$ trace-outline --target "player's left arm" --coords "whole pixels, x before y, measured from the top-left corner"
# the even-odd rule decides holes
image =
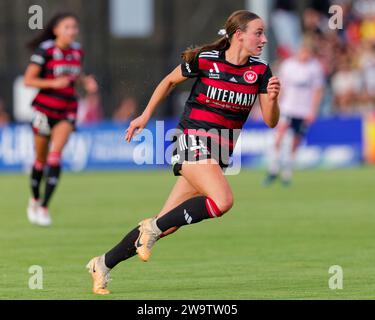
[[[267,93],[260,93],[259,98],[260,105],[264,121],[270,128],[275,128],[278,123],[280,115],[280,111],[279,107],[278,98],[280,91],[280,80],[275,76],[269,78],[267,86]]]
[[[77,84],[83,87],[83,88],[88,94],[93,93],[97,93],[99,89],[99,86],[95,77],[93,74],[87,73],[83,71],[81,71],[81,73],[74,79],[74,77],[73,76],[73,80],[75,80]],[[82,67],[84,62],[85,57],[85,53],[83,50],[79,50],[80,58],[80,63]]]
[[[309,125],[313,122],[314,122],[319,113],[319,109],[324,92],[325,77],[323,69],[321,65],[317,60],[312,71],[311,78],[313,89],[312,100],[311,98],[310,114],[304,119],[307,124]]]

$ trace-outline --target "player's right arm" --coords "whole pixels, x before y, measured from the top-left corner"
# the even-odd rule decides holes
[[[53,79],[44,79],[40,77],[40,74],[42,67],[34,63],[30,63],[27,68],[24,75],[24,85],[41,89],[59,89],[67,87],[70,83],[71,79],[67,76],[63,76]]]
[[[141,115],[132,121],[126,131],[125,140],[130,142],[135,132],[139,134],[146,125],[150,119],[155,110],[161,103],[177,85],[187,80],[189,78],[182,75],[181,65],[179,65],[169,74],[161,81],[154,91],[145,109]]]

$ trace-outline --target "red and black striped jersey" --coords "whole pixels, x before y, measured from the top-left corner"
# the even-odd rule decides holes
[[[54,40],[48,40],[41,43],[36,49],[30,59],[30,63],[36,64],[41,67],[40,77],[46,79],[53,79],[62,76],[69,76],[71,79],[70,85],[62,89],[41,89],[31,104],[35,109],[44,113],[49,117],[57,119],[64,119],[68,115],[72,116],[76,115],[78,105],[75,87],[75,82],[80,75],[82,68],[83,52],[79,43],[74,43],[68,48],[64,49],[57,47]]]
[[[259,93],[267,93],[268,80],[272,75],[271,69],[267,63],[258,57],[250,57],[248,61],[242,65],[234,65],[225,60],[225,51],[214,51],[201,52],[195,60],[191,63],[181,63],[182,76],[190,78],[197,78],[193,86],[189,97],[185,105],[184,111],[178,126],[186,132],[188,129],[203,130],[207,131],[211,129],[241,129],[246,121],[253,105]],[[233,140],[229,142],[233,145]]]

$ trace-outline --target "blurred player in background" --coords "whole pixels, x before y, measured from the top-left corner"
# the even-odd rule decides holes
[[[73,13],[59,13],[52,18],[42,32],[27,45],[33,52],[30,62],[25,72],[24,79],[25,85],[40,89],[32,103],[34,111],[32,123],[36,156],[31,175],[31,182],[32,196],[29,201],[27,212],[28,219],[31,223],[46,226],[52,225],[48,207],[51,197],[58,183],[61,170],[61,155],[70,135],[74,131],[78,105],[75,87],[77,80],[82,80],[83,84],[89,79],[81,74],[83,54],[80,44],[75,41],[79,33],[78,19]],[[44,172],[46,182],[43,198],[40,193],[40,187]]]
[[[155,217],[141,221],[138,226],[128,233],[121,242],[104,255],[91,259],[87,266],[93,278],[93,292],[97,294],[108,294],[107,284],[110,270],[119,263],[137,254],[142,261],[148,261],[152,247],[159,238],[169,234],[181,226],[197,223],[206,219],[219,217],[230,210],[233,204],[233,196],[231,188],[222,170],[228,166],[226,159],[220,156],[221,151],[228,149],[230,157],[236,142],[236,132],[242,128],[255,101],[258,93],[264,120],[268,126],[275,127],[279,119],[278,97],[280,86],[278,78],[273,76],[268,64],[257,57],[261,54],[264,46],[267,42],[264,23],[258,16],[248,11],[242,10],[233,13],[226,22],[222,37],[212,44],[196,48],[189,48],[182,54],[183,62],[161,81],[155,90],[143,114],[131,122],[126,134],[126,140],[131,141],[134,133],[139,133],[146,125],[155,110],[174,87],[190,78],[196,78],[179,124],[174,144],[173,163],[173,171],[178,179],[161,211]],[[212,133],[211,129],[215,129],[216,133]]]
[[[314,121],[318,114],[320,103],[322,98],[324,82],[324,72],[319,62],[314,56],[314,49],[312,43],[307,40],[304,40],[296,55],[285,60],[280,64],[279,77],[283,87],[280,97],[280,103],[281,117],[280,122],[277,127],[275,144],[270,157],[270,163],[267,175],[262,184],[267,186],[274,182],[280,174],[283,185],[287,185],[291,182],[294,160],[297,149],[306,133],[308,128]],[[293,135],[290,153],[281,165],[280,159],[282,143],[286,133],[290,128]]]

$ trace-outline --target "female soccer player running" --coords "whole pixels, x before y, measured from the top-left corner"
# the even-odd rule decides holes
[[[36,156],[31,175],[31,182],[32,196],[28,203],[27,214],[30,223],[46,226],[51,225],[51,219],[48,208],[49,202],[58,182],[61,169],[61,153],[70,135],[74,129],[78,106],[75,88],[76,81],[80,78],[85,82],[88,78],[81,76],[81,70],[83,55],[81,47],[75,40],[79,32],[77,16],[70,13],[61,13],[54,16],[40,35],[29,43],[28,47],[34,51],[24,75],[24,85],[40,89],[32,103],[34,111],[32,123]],[[46,182],[44,196],[40,196],[40,185],[45,171]]]
[[[176,139],[173,160],[173,171],[179,177],[161,211],[154,217],[141,221],[138,226],[128,233],[121,242],[105,254],[91,259],[87,266],[93,278],[93,292],[97,294],[108,294],[107,284],[110,270],[118,264],[136,254],[145,262],[149,259],[152,247],[159,238],[169,234],[184,225],[197,223],[205,219],[219,217],[231,209],[233,202],[232,191],[222,169],[228,165],[219,155],[227,146],[231,154],[235,143],[235,130],[241,129],[258,94],[264,119],[268,126],[273,128],[277,125],[279,117],[278,96],[280,88],[279,80],[271,74],[268,64],[258,58],[267,40],[264,33],[265,27],[262,19],[250,11],[241,10],[233,13],[226,22],[224,35],[214,43],[193,49],[187,49],[182,55],[184,62],[167,75],[156,88],[143,114],[131,122],[126,132],[126,140],[130,141],[135,133],[139,133],[146,125],[156,108],[174,87],[190,78],[197,78],[178,126],[180,132]],[[210,129],[217,129],[218,134],[209,132]]]

